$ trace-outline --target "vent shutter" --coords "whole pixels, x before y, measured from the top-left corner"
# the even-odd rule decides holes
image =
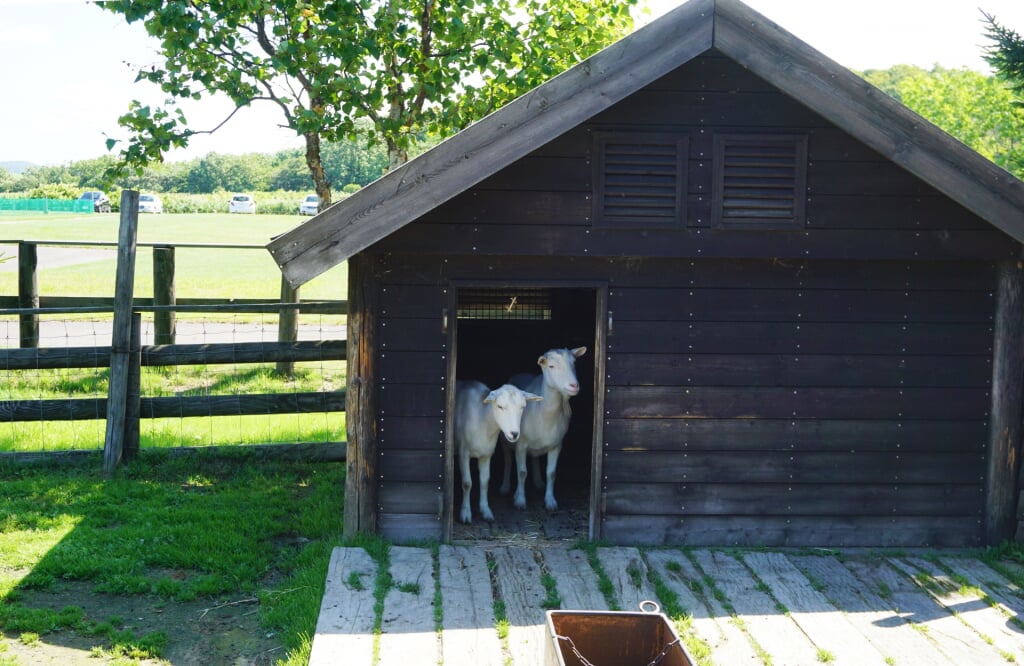
[[[688,143],[686,137],[628,133],[600,134],[596,141],[595,180],[595,219],[600,224],[628,224],[632,226],[661,226],[682,224],[686,189],[685,169]]]
[[[713,208],[716,226],[741,228],[782,229],[803,228],[805,219],[805,208],[807,145],[807,136],[753,135],[719,135],[714,138],[714,195]]]

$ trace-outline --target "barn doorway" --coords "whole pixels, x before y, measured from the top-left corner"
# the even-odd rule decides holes
[[[603,366],[603,355],[597,351],[603,347],[606,294],[604,286],[503,285],[499,286],[455,285],[451,298],[449,333],[451,337],[449,373],[457,379],[477,379],[493,389],[507,382],[511,376],[521,373],[540,374],[537,359],[548,349],[586,347],[588,351],[575,362],[581,393],[571,399],[572,417],[558,462],[555,493],[559,508],[553,513],[544,510],[543,491],[533,486],[533,464],[528,464],[525,511],[513,508],[512,496],[499,493],[506,464],[499,448],[492,459],[489,503],[496,519],[490,524],[478,518],[479,485],[475,461],[471,462],[473,523],[467,526],[457,520],[462,498],[461,478],[453,449],[449,476],[450,490],[446,516],[449,534],[452,540],[505,536],[520,533],[549,538],[591,538],[597,525],[595,481],[596,422],[602,397],[595,380]],[[513,460],[510,480],[514,490],[516,479]],[[455,395],[451,395],[448,402],[451,414]]]

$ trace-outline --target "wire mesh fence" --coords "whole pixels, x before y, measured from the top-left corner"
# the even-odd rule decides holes
[[[189,447],[286,443],[335,443],[344,440],[345,316],[325,311],[300,314],[297,339],[279,343],[277,304],[266,304],[265,313],[250,304],[240,312],[225,306],[214,312],[178,314],[174,345],[155,345],[154,312],[144,312],[141,319],[139,444],[141,448]],[[0,389],[0,452],[32,452],[103,449],[113,321],[111,312],[38,312],[38,343],[36,349],[19,349],[22,312],[0,311],[0,371],[5,376]]]

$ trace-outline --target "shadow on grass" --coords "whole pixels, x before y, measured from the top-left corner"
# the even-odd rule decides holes
[[[259,461],[241,449],[237,454],[180,458],[149,450],[121,468],[112,480],[102,480],[100,454],[87,465],[73,468],[49,466],[0,467],[0,628],[11,640],[37,636],[34,652],[51,646],[86,649],[98,644],[101,654],[142,658],[204,648],[212,658],[221,649],[257,650],[279,659],[306,651],[314,630],[331,549],[341,541],[344,464]],[[223,613],[226,608],[238,613],[223,629],[237,633],[241,617],[249,619],[254,640],[224,639],[209,611]],[[245,656],[247,663],[263,663],[253,654],[224,654],[224,664]]]

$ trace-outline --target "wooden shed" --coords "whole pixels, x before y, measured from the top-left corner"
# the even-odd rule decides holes
[[[977,546],[1015,537],[1022,385],[1021,241],[1024,237],[1024,184],[737,0],[693,0],[532,91],[267,245],[288,280],[297,286],[342,261],[349,261],[348,467],[345,532],[378,532],[397,540],[452,537],[452,507],[460,492],[449,427],[455,379],[470,376],[497,386],[513,373],[534,369],[537,356],[550,347],[588,346],[578,365],[582,387],[559,465],[558,499],[588,516],[588,536],[621,543],[800,546]]]

